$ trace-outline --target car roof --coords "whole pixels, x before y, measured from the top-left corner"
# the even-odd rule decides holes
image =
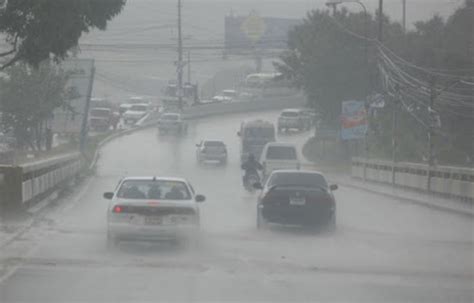
[[[92,110],[90,111],[95,110],[104,110],[111,111],[111,109],[110,108],[100,107],[94,107],[90,109]]]
[[[260,120],[251,120],[253,121],[244,122],[244,127],[250,126],[269,127],[274,127],[273,123],[269,122],[270,121]]]
[[[214,143],[221,143],[225,145],[225,144],[222,140],[218,140],[206,139],[207,140],[202,140],[204,144],[209,142]]]
[[[183,178],[175,177],[168,177],[148,176],[130,176],[132,177],[127,177],[123,178],[123,181],[151,181],[155,180],[160,181],[174,181],[183,182],[187,183],[187,180]]]
[[[275,146],[288,147],[292,147],[296,148],[296,145],[291,143],[281,142],[270,142],[265,145],[270,146]]]
[[[167,115],[168,116],[178,116],[181,114],[179,113],[170,112],[166,112],[162,114],[165,116]]]
[[[284,173],[282,174],[289,173],[293,173],[308,174],[312,174],[324,176],[324,174],[318,171],[310,170],[305,170],[287,169],[281,169],[279,170],[275,170],[271,173],[273,174],[278,173]]]
[[[132,104],[132,106],[149,106],[149,104],[147,103],[135,103],[137,104]]]
[[[301,112],[301,109],[298,109],[293,108],[289,109],[285,109],[281,112]]]

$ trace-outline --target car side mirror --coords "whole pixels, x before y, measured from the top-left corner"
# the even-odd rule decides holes
[[[254,188],[258,190],[262,190],[263,189],[263,185],[259,182],[253,184],[253,188]]]
[[[203,195],[196,195],[195,197],[195,201],[198,202],[204,202],[206,199],[207,198]]]
[[[107,192],[103,194],[103,198],[109,200],[113,199],[114,193],[112,192]]]
[[[330,185],[330,190],[333,191],[334,191],[338,189],[338,185],[337,184],[334,184]]]

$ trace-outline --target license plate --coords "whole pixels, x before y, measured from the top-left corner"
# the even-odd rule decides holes
[[[292,205],[301,206],[306,204],[306,200],[305,197],[290,197],[290,205]]]
[[[160,217],[145,217],[145,225],[161,225],[162,223],[162,218]]]

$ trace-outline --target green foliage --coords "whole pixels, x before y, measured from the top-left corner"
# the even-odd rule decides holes
[[[362,37],[376,38],[377,20],[378,16],[366,16],[362,13],[350,13],[342,8],[333,17],[329,11],[317,10],[310,13],[301,25],[289,33],[288,49],[275,64],[276,68],[296,86],[304,90],[308,98],[309,105],[317,109],[322,115],[325,124],[338,128],[342,100],[365,100],[365,96],[377,91],[381,92],[381,79],[377,68],[378,60],[375,40],[367,40]],[[464,5],[446,20],[437,15],[427,21],[415,23],[415,28],[405,34],[400,24],[392,21],[384,15],[384,45],[409,62],[422,67],[450,72],[454,70],[456,75],[472,77],[474,69],[473,37],[474,21],[474,0],[466,0]],[[440,147],[438,155],[446,162],[454,162],[459,154],[474,155],[472,126],[474,122],[473,107],[466,107],[463,118],[453,114],[445,104],[435,104],[435,109],[441,113],[442,133],[437,136],[435,144]],[[397,131],[399,135],[397,154],[400,160],[420,161],[427,156],[427,129],[416,120],[405,108],[401,107],[398,116],[399,121]],[[386,109],[378,110],[377,115],[371,119],[370,141],[372,149],[371,154],[383,158],[390,158],[392,153],[392,106],[393,98],[386,96]],[[412,69],[413,74],[427,82],[431,81],[428,73]],[[365,47],[369,45],[368,61],[365,60]],[[368,21],[368,33],[363,25]],[[473,94],[471,90],[461,92],[465,94]],[[439,83],[440,88],[449,83]],[[428,97],[421,102],[429,103]]]
[[[68,99],[74,92],[64,89],[68,80],[68,75],[56,66],[46,62],[39,65],[38,69],[29,68],[26,64],[18,64],[8,70],[8,77],[0,81],[0,109],[2,112],[1,126],[4,131],[13,132],[19,143],[24,146],[27,145],[32,148],[37,148],[33,142],[41,137],[44,130],[44,125],[46,121],[52,118],[53,110],[63,105],[64,100]]]
[[[6,9],[0,12],[0,33],[6,34],[6,42],[11,45],[11,50],[0,55],[4,59],[0,69],[4,69],[18,61],[22,61],[36,67],[44,60],[49,59],[51,55],[56,59],[63,59],[67,54],[69,50],[77,46],[78,41],[82,34],[93,28],[104,30],[108,21],[121,12],[126,0],[16,0],[8,2]]]

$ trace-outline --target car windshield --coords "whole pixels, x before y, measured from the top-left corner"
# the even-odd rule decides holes
[[[282,112],[281,115],[283,117],[298,117],[299,115],[299,113],[297,112],[287,111],[289,112]]]
[[[131,111],[140,111],[142,112],[147,111],[148,107],[144,105],[132,105],[130,108]]]
[[[225,147],[225,144],[223,142],[219,141],[205,141],[204,144],[205,147]]]
[[[144,180],[125,180],[122,184],[117,193],[117,197],[123,199],[128,199],[141,200],[145,199],[160,200],[158,199],[167,200],[189,200],[191,196],[187,186],[184,182],[179,181],[161,180],[152,181]]]
[[[267,154],[266,155],[267,159],[272,160],[296,160],[297,158],[297,154],[295,148],[291,146],[269,146],[267,150]]]
[[[292,172],[283,172],[279,173],[273,173],[268,181],[268,187],[274,186],[285,185],[298,186],[320,188],[327,188],[327,184],[326,179],[322,175],[314,173]]]

